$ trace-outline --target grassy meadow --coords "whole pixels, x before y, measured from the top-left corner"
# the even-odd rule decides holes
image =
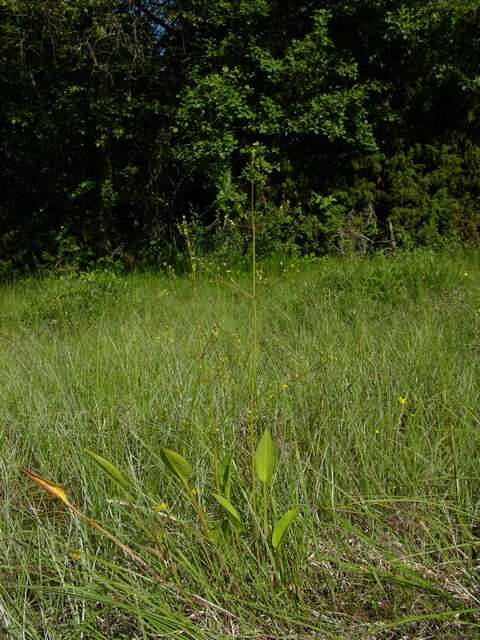
[[[416,252],[392,258],[288,260],[261,263],[257,272],[257,346],[252,326],[251,276],[220,265],[197,274],[194,289],[191,277],[171,273],[118,276],[104,273],[20,281],[0,289],[0,638],[34,640],[282,638],[316,639],[473,638],[480,637],[480,592],[479,587],[480,507],[480,254]],[[272,432],[277,454],[276,472],[265,498],[259,481],[252,496],[252,433],[256,444],[266,428]],[[127,552],[40,488],[21,471],[26,466],[66,489],[71,503],[128,547]],[[194,502],[160,457],[162,446],[177,451],[191,463]],[[231,525],[215,494],[230,455],[230,497],[243,523],[242,533]],[[277,550],[269,541],[273,522],[294,505],[300,510]],[[123,482],[114,482],[87,453],[88,448],[120,468]],[[211,538],[202,524],[197,507],[215,530]]]

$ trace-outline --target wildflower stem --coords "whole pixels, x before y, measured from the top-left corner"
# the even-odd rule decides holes
[[[251,464],[252,502],[252,507],[255,523],[255,535],[257,559],[259,555],[258,546],[258,540],[259,536],[257,518],[256,482],[255,465],[256,420],[257,388],[257,299],[256,276],[256,229],[255,206],[255,185],[254,181],[255,171],[255,150],[253,147],[251,157],[250,198],[250,210],[252,233],[252,281],[251,286],[252,292],[251,296],[252,302],[251,308],[252,314],[252,347],[251,370],[251,395],[249,405],[249,432],[250,442]]]

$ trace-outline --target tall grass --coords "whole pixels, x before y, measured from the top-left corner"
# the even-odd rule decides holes
[[[186,638],[267,637],[332,638],[477,638],[480,621],[477,571],[479,483],[479,254],[454,255],[419,252],[392,259],[288,261],[256,265],[258,348],[256,374],[256,436],[269,427],[278,447],[272,516],[277,518],[295,503],[301,511],[277,554],[265,546],[260,518],[260,557],[254,552],[250,488],[251,446],[249,432],[251,400],[251,302],[240,291],[249,287],[248,275],[209,276],[197,271],[194,295],[188,278],[145,275],[113,278],[94,295],[88,282],[28,281],[1,290],[0,369],[0,627],[11,638]],[[197,500],[211,521],[222,522],[223,510],[213,498],[221,460],[233,453],[232,499],[247,524],[246,531],[221,547],[225,565],[200,529],[194,508],[160,458],[162,446],[178,451],[191,463]],[[28,482],[21,467],[30,467],[64,487],[73,503],[141,557],[146,568]],[[94,464],[84,450],[91,449],[116,464],[128,480],[128,496]]]

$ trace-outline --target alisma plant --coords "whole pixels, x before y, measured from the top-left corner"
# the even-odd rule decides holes
[[[277,452],[270,429],[265,429],[261,437],[257,438],[257,361],[258,341],[257,318],[257,281],[255,242],[256,232],[255,207],[255,189],[257,185],[257,166],[258,144],[251,148],[251,159],[249,175],[250,185],[250,219],[252,235],[252,265],[251,292],[245,292],[251,304],[252,336],[250,375],[251,383],[248,416],[251,467],[250,491],[244,490],[244,495],[250,495],[249,511],[252,515],[249,528],[247,516],[232,503],[231,492],[233,459],[231,455],[226,457],[220,466],[214,479],[217,489],[211,496],[221,508],[230,527],[224,528],[224,539],[228,540],[228,530],[232,531],[235,539],[240,535],[252,542],[254,554],[260,561],[259,509],[256,488],[257,480],[261,483],[263,491],[263,502],[262,507],[264,544],[276,550],[282,543],[290,526],[297,516],[298,508],[293,506],[276,522],[271,520],[272,504],[274,498],[273,483],[276,470]],[[204,507],[191,480],[193,473],[192,465],[179,453],[169,448],[160,448],[160,458],[168,470],[180,483],[194,510],[200,525],[199,534],[213,545],[224,570],[226,566],[218,533],[218,527]],[[86,516],[67,499],[65,491],[53,483],[26,469],[27,475],[37,484],[59,499],[75,514],[111,540],[142,565],[143,561],[139,556],[98,524]],[[99,468],[116,484],[135,513],[138,525],[143,525],[138,520],[138,509],[133,497],[133,485],[115,465],[97,453],[87,449],[86,452]]]
[[[294,507],[287,511],[277,522],[273,523],[272,533],[270,537],[269,507],[273,496],[272,484],[276,468],[276,448],[270,430],[266,429],[257,445],[254,455],[254,462],[258,480],[263,484],[263,493],[264,497],[263,508],[265,541],[275,549],[279,547],[283,541],[289,527],[298,515],[298,508]],[[181,455],[174,451],[167,449],[162,449],[161,456],[170,472],[179,479],[188,496],[191,500],[199,516],[201,524],[213,529],[213,524],[209,523],[206,515],[199,503],[189,483],[188,479],[192,473],[190,465]],[[212,495],[224,511],[225,515],[235,532],[239,534],[245,531],[245,520],[227,496],[220,493],[213,493]]]

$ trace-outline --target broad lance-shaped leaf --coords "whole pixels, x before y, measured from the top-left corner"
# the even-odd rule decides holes
[[[272,535],[272,545],[276,550],[282,542],[287,531],[291,523],[294,521],[298,514],[298,508],[294,507],[285,513],[277,522],[274,527]]]
[[[92,459],[113,481],[119,485],[125,490],[129,490],[129,484],[119,469],[115,465],[104,458],[98,454],[86,448],[86,452]]]
[[[224,508],[231,523],[237,532],[241,532],[243,529],[243,524],[240,516],[238,512],[228,499],[223,496],[219,494],[215,493],[213,495],[220,505]]]
[[[267,428],[261,438],[258,444],[255,455],[255,466],[257,475],[260,481],[267,484],[271,479],[275,471],[276,463],[276,457],[275,446],[270,432]]]
[[[188,479],[192,474],[192,468],[185,458],[176,452],[166,448],[162,448],[160,451],[160,455],[163,461],[171,472],[184,483],[188,485]]]

